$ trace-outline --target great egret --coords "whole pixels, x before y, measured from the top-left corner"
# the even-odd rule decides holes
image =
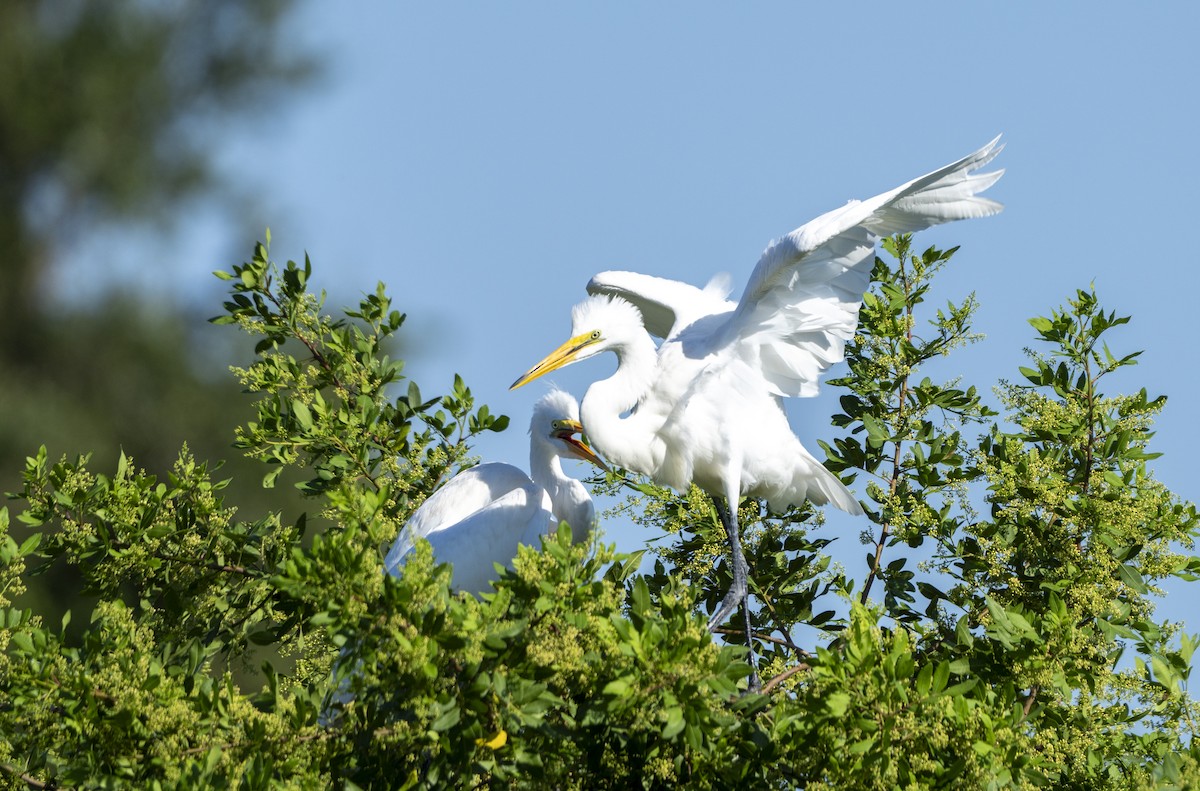
[[[813,220],[766,246],[738,303],[731,302],[716,282],[702,289],[683,283],[630,272],[604,272],[587,284],[592,297],[573,307],[571,338],[516,380],[513,389],[563,366],[612,350],[618,358],[617,373],[588,387],[580,412],[592,443],[609,461],[682,491],[694,482],[712,496],[731,543],[733,585],[709,621],[710,630],[719,626],[747,594],[747,567],[738,536],[737,505],[742,495],[766,499],[773,509],[808,501],[835,506],[856,516],[863,511],[851,492],[803,447],[788,425],[781,398],[816,395],[819,374],[843,358],[845,344],[854,334],[863,293],[868,285],[878,238],[892,234],[915,232],[942,222],[996,214],[1002,204],[976,196],[1000,178],[1004,170],[975,174],[999,153],[998,137],[973,154],[871,199],[851,202]],[[665,339],[657,350],[650,333]]]
[[[539,537],[554,533],[562,520],[570,524],[575,542],[584,540],[593,526],[594,508],[584,485],[563,473],[561,457],[573,457],[606,467],[586,443],[572,436],[582,432],[576,399],[561,390],[553,389],[535,404],[530,426],[530,476],[510,464],[488,462],[461,472],[435,492],[417,509],[393,544],[384,561],[385,571],[397,575],[404,557],[420,537],[430,541],[436,560],[453,564],[453,587],[477,595],[486,591],[497,576],[493,563],[509,564],[517,553],[518,543],[537,547]]]

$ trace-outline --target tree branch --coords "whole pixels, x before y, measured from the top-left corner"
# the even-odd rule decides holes
[[[860,603],[866,605],[869,599],[869,594],[874,582],[878,578],[882,562],[882,554],[890,533],[890,522],[884,522],[881,526],[881,532],[875,547],[875,551],[871,566],[860,597]],[[905,314],[908,319],[905,334],[910,348],[913,338],[912,325],[914,310],[912,299],[912,286],[905,265],[908,247],[904,247],[904,254],[898,257],[900,274],[906,298]],[[896,427],[898,431],[898,437],[902,437],[906,415],[906,403],[909,387],[909,377],[906,373],[901,379],[896,412]],[[898,438],[894,441],[893,468],[889,483],[889,498],[894,498],[897,490],[901,467],[902,439]]]
[[[807,657],[812,655],[811,653],[795,645],[792,641],[779,638],[764,634],[754,633],[753,635],[754,639],[777,644],[795,650],[799,655]],[[745,636],[745,630],[741,630],[724,627],[720,627],[712,631],[717,634],[721,634],[733,636]]]
[[[29,774],[23,772],[13,765],[6,763],[0,763],[0,770],[25,783],[28,788],[37,789],[44,789],[52,787],[64,791],[68,790],[56,785],[51,785],[51,781],[42,781]]]
[[[806,663],[801,663],[794,666],[774,677],[763,686],[762,691],[763,694],[769,693],[771,690],[795,674],[804,671],[810,670],[811,666]]]
[[[1039,686],[1033,686],[1025,700],[1022,709],[1022,718],[1027,718],[1033,706],[1039,690]]]

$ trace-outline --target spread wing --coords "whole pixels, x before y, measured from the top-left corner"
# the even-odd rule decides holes
[[[1001,203],[977,196],[1001,178],[1004,170],[976,173],[1002,150],[998,137],[984,147],[962,159],[868,200],[851,202],[813,220],[769,244],[752,273],[739,305],[722,332],[735,339],[741,357],[756,361],[774,394],[784,396],[811,396],[817,393],[818,377],[824,370],[843,359],[845,344],[855,333],[858,310],[873,267],[875,244],[881,236],[914,232],[945,222],[995,214],[1002,210]]]
[[[713,278],[703,289],[683,282],[633,272],[607,271],[596,275],[588,282],[587,291],[591,295],[602,294],[621,297],[632,303],[641,312],[646,329],[654,336],[666,339],[702,316],[732,311],[737,304],[727,299],[730,284],[726,275]]]

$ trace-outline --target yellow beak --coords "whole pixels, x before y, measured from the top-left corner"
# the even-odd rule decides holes
[[[568,443],[572,452],[576,457],[589,462],[605,471],[609,470],[608,466],[598,457],[584,438],[584,430],[582,425],[577,421],[563,419],[558,422],[564,425],[552,435]],[[579,438],[575,438],[573,434],[580,434]]]
[[[510,390],[520,387],[548,373],[574,362],[579,351],[597,340],[590,332],[572,338],[561,345],[519,378],[510,386]]]

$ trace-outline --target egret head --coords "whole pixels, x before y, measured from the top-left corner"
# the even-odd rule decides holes
[[[539,377],[565,366],[604,352],[617,349],[637,333],[646,335],[641,315],[631,303],[618,297],[597,295],[589,298],[574,306],[572,310],[572,329],[570,338],[514,382],[510,389],[515,389]]]
[[[584,429],[578,419],[578,404],[574,397],[555,387],[535,404],[529,432],[536,439],[545,438],[557,455],[587,461],[607,471],[607,466],[594,452],[584,437]]]

